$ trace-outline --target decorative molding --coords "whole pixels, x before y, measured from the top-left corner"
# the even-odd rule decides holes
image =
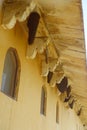
[[[42,68],[41,66],[42,70],[42,74],[40,75],[44,76],[47,76],[49,72],[50,70],[50,72],[54,72],[58,64],[58,59],[55,59],[51,57],[48,58],[48,63],[46,63],[46,60],[42,61]]]
[[[30,4],[26,2],[22,1],[18,1],[8,2],[4,1],[2,11],[3,15],[2,20],[2,26],[6,29],[10,29],[14,27],[16,23],[16,21],[22,22],[26,20],[26,19],[29,15],[35,8],[36,7],[36,3],[33,1],[32,0]]]
[[[51,41],[50,36],[49,38],[49,34],[44,22],[42,17],[41,14],[39,7],[37,5],[37,9],[35,10],[38,14],[39,11],[40,17],[40,18],[38,26],[34,37],[33,36],[34,39],[32,44],[29,44],[28,42],[26,56],[27,58],[31,58],[31,59],[35,58],[37,53],[41,53],[40,54],[44,52],[45,49],[46,51],[46,48]],[[27,32],[30,37],[30,33],[31,33],[29,29],[28,28],[28,32]]]
[[[57,71],[54,72],[49,84],[51,85],[49,86],[55,87],[57,83],[60,83],[64,77],[64,71],[60,69],[61,70]],[[57,66],[57,68],[58,68],[58,67]]]
[[[27,44],[27,48],[26,57],[29,58],[34,59],[35,58],[37,53],[41,53],[40,54],[44,52],[45,49],[47,44],[49,44],[49,39],[47,38],[35,38],[34,42],[32,43],[34,44],[28,45]]]

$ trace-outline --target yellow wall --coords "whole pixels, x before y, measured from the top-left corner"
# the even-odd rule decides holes
[[[1,86],[4,61],[6,53],[9,47],[13,47],[16,48],[17,51],[20,59],[21,65],[21,69],[20,82],[18,96],[18,100],[16,101],[7,96],[1,92],[0,93],[0,130],[84,130],[78,118],[74,113],[73,110],[64,108],[63,104],[61,102],[58,97],[57,90],[56,88],[52,88],[46,84],[40,75],[40,67],[38,63],[38,57],[35,59],[34,60],[26,59],[26,55],[25,57],[26,51],[27,40],[25,37],[23,32],[21,28],[18,22],[18,24],[16,24],[15,28],[11,30],[4,30],[1,26],[0,29],[0,60],[1,58],[0,65],[0,86]],[[40,112],[41,93],[41,89],[43,85],[45,85],[47,89],[47,107],[46,116],[41,115]],[[58,99],[59,101],[59,112],[60,110],[59,117],[59,126],[56,122],[56,104]],[[76,128],[77,126],[78,128],[78,129]]]

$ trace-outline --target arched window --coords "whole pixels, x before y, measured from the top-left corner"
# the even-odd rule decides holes
[[[56,123],[59,123],[59,104],[57,100],[56,107]]]
[[[36,12],[32,12],[29,17],[28,20],[27,25],[29,29],[29,34],[28,43],[31,44],[33,43],[37,29],[39,23],[40,17],[40,15]]]
[[[19,82],[20,76],[20,63],[16,49],[12,48],[9,48],[6,54],[4,65],[3,73],[2,78],[1,91],[7,95],[15,99],[17,99],[18,91]]]
[[[46,115],[46,109],[47,101],[47,97],[46,88],[44,87],[42,87],[41,96],[41,104],[40,113],[44,115]]]

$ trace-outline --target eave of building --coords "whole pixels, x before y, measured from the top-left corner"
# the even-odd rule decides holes
[[[47,41],[51,41],[54,45],[53,49],[52,53],[56,56],[53,57],[57,58],[58,55],[59,62],[61,63],[64,74],[68,79],[69,83],[71,86],[72,90],[72,94],[75,100],[75,102],[76,106],[75,108],[76,114],[81,107],[82,109],[82,111],[80,117],[83,123],[87,125],[87,100],[86,102],[87,96],[87,74],[85,57],[85,53],[84,36],[83,22],[82,13],[81,4],[80,0],[67,0],[67,2],[63,0],[59,1],[53,1],[51,0],[51,2],[46,0],[43,3],[43,0],[39,0],[38,2],[41,8],[40,9],[42,14],[41,15],[45,25],[43,26],[46,28],[44,32],[45,32],[45,36],[48,37],[49,40]],[[35,4],[33,0],[34,5],[32,9],[31,6],[29,6],[30,3],[27,3],[27,5],[24,1],[25,5],[26,8],[28,4],[29,8],[27,8],[31,10],[32,11],[28,11],[28,15],[27,16],[32,12],[36,3]],[[25,21],[25,20],[27,17],[21,20],[20,21],[20,17],[17,17],[17,20],[19,20],[20,24],[22,27],[27,25],[21,25],[21,21]],[[10,28],[9,26],[7,27],[7,23],[4,23],[3,21],[2,25],[7,28]],[[55,49],[54,47],[56,47],[57,53],[54,51]],[[27,35],[26,29],[25,31],[26,35]],[[37,35],[42,35],[38,33],[37,33]],[[78,110],[76,110],[76,108],[77,106],[78,108]],[[8,15],[5,16],[8,18]],[[8,24],[8,25],[12,25],[13,24]],[[15,23],[17,22],[12,22]]]

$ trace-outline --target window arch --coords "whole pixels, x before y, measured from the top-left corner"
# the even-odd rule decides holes
[[[44,87],[42,87],[41,94],[41,104],[40,113],[44,115],[46,115],[46,111],[47,101],[47,95],[46,88]]]
[[[16,49],[12,48],[9,48],[6,54],[4,65],[2,78],[1,91],[7,95],[15,99],[17,99],[18,91],[19,82],[20,78],[20,63]]]
[[[56,107],[56,123],[59,123],[59,102],[57,100]]]

